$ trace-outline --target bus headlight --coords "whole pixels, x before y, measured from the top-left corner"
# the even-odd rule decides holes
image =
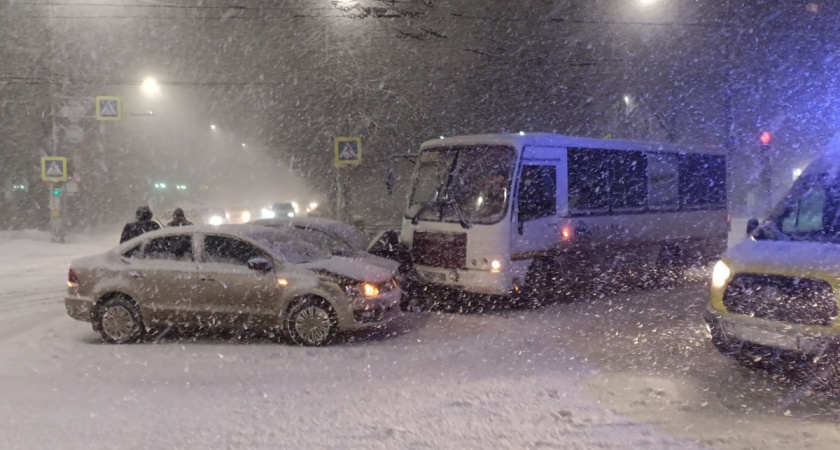
[[[712,286],[715,288],[720,288],[724,287],[729,279],[731,272],[730,268],[722,261],[718,261],[714,267],[712,277]]]
[[[502,265],[500,261],[498,260],[492,260],[490,264],[491,270],[491,272],[495,273],[499,273],[501,269]]]

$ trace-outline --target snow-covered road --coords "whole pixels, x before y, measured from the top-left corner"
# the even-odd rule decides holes
[[[36,233],[0,238],[0,448],[625,448],[838,448],[840,438],[835,404],[815,394],[789,407],[778,406],[796,388],[742,368],[717,353],[708,341],[699,315],[707,293],[703,282],[691,282],[675,289],[592,296],[534,311],[510,311],[486,314],[409,313],[385,330],[361,334],[334,347],[302,348],[261,340],[241,341],[232,337],[163,339],[158,342],[126,346],[105,346],[87,324],[67,318],[61,299],[70,259],[110,248],[114,236],[59,245],[46,242]]]

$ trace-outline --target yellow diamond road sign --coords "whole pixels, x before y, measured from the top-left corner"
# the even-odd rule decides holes
[[[117,121],[121,120],[121,101],[120,97],[100,96],[96,96],[96,119],[106,121]]]
[[[66,181],[67,179],[67,159],[64,157],[42,157],[41,160],[42,176],[42,180],[51,182]]]
[[[357,137],[337,137],[335,140],[335,163],[337,166],[348,165],[359,165],[362,161],[362,153],[361,138]]]

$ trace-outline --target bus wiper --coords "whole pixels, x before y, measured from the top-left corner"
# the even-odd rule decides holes
[[[471,228],[471,224],[466,218],[457,202],[455,200],[449,199],[446,203],[446,207],[451,207],[455,212],[460,224],[462,228],[467,229]]]
[[[444,202],[438,201],[435,202],[428,202],[421,204],[421,205],[416,214],[412,217],[411,222],[412,225],[418,225],[420,215],[433,207],[439,206]]]

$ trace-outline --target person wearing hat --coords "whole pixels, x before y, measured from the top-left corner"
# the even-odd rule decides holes
[[[171,227],[186,226],[192,225],[192,223],[186,219],[184,211],[180,207],[175,209],[173,213],[173,220],[167,224],[167,227]]]
[[[136,212],[136,221],[127,223],[124,228],[121,235],[120,244],[150,231],[158,230],[160,229],[160,225],[152,220],[153,214],[149,206],[140,206]]]

